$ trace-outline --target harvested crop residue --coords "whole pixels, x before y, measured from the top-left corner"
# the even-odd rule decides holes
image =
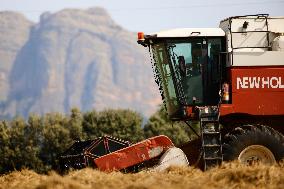
[[[66,175],[62,176],[52,172],[47,175],[41,175],[29,170],[23,170],[18,172],[14,172],[0,177],[0,189],[12,188],[17,189],[30,189],[34,188],[39,189],[63,189],[67,188],[74,189],[88,188],[97,189],[117,189],[122,188],[133,189],[144,189],[149,188],[153,189],[184,188],[238,188],[284,188],[284,165],[270,166],[259,165],[257,166],[246,166],[235,163],[221,165],[221,167],[212,169],[206,172],[190,167],[172,167],[161,173],[153,172],[141,172],[134,174],[124,174],[119,172],[105,173],[91,169],[85,169],[77,171],[73,171]]]

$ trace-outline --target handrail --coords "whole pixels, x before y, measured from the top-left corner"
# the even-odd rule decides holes
[[[238,16],[230,17],[229,20],[229,28],[228,28],[230,32],[230,43],[232,51],[230,52],[232,53],[231,60],[231,64],[233,65],[234,56],[233,54],[233,50],[237,49],[252,48],[270,48],[269,43],[270,42],[269,38],[269,34],[270,32],[268,26],[268,22],[267,17],[268,19],[269,14],[256,14],[254,15],[250,15]],[[233,39],[232,34],[235,33],[247,33],[250,32],[265,32],[266,34],[267,42],[268,46],[262,47],[233,47]],[[232,29],[232,19],[245,18],[250,19],[252,19],[248,17],[251,17],[254,16],[258,18],[264,18],[265,20],[266,27],[266,31],[258,31],[260,30],[253,31],[249,31],[233,32]],[[253,19],[255,19],[254,17]]]

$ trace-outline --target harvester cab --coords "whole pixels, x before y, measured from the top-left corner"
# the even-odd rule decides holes
[[[138,43],[148,47],[152,55],[153,62],[152,63],[155,70],[155,79],[159,86],[166,105],[169,117],[174,120],[199,119],[201,107],[207,107],[207,113],[217,114],[214,110],[218,107],[221,100],[222,76],[226,74],[222,60],[222,52],[225,52],[225,32],[220,28],[186,28],[184,29],[177,29],[160,32],[152,35],[143,35],[143,33],[139,33]],[[211,106],[216,108],[208,108]]]

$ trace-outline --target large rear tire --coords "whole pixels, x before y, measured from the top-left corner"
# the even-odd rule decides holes
[[[242,163],[247,164],[251,164],[256,162],[271,165],[276,163],[280,161],[284,156],[284,137],[282,134],[271,128],[266,126],[260,125],[255,126],[251,125],[243,125],[245,126],[235,128],[235,129],[224,137],[223,150],[223,157],[225,161],[239,160]]]

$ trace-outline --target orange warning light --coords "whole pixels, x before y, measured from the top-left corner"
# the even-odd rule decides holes
[[[144,33],[142,32],[138,32],[138,41],[144,41],[145,40],[144,35]]]

